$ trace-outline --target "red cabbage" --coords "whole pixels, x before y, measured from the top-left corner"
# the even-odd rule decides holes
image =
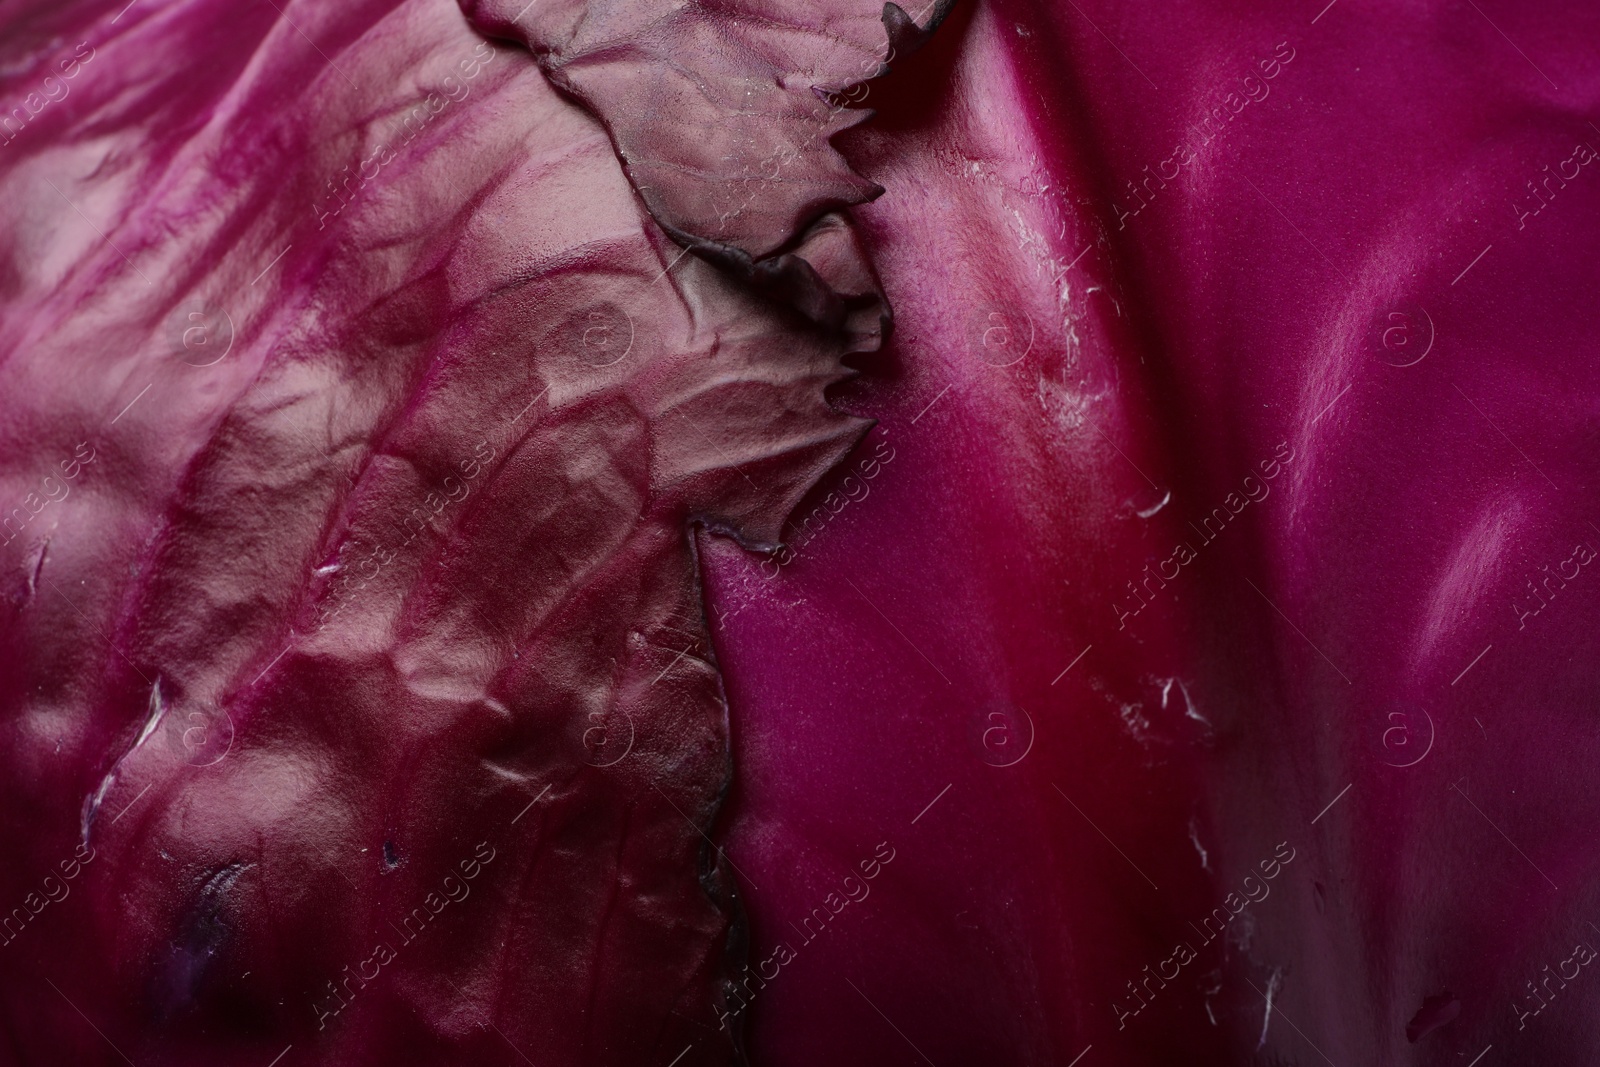
[[[1591,1042],[1582,993],[1596,944],[1580,830],[1594,804],[1590,567],[1600,545],[1600,509],[1585,504],[1591,437],[1598,14],[1566,0],[1528,7],[1135,7],[682,5],[422,0],[328,6],[141,0],[57,8],[26,0],[0,18],[0,182],[6,190],[0,331],[0,566],[4,566],[0,1062],[711,1064],[1577,1063]]]

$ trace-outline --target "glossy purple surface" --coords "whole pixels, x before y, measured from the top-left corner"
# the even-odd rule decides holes
[[[898,324],[881,377],[853,385],[844,406],[874,417],[895,458],[861,486],[832,477],[801,512],[822,507],[793,563],[776,569],[728,550],[708,554],[739,769],[729,854],[761,889],[749,894],[757,965],[788,944],[796,955],[749,1003],[752,1047],[762,1062],[1128,1064],[1459,1063],[1582,1062],[1596,1039],[1581,959],[1600,937],[1590,831],[1600,800],[1593,764],[1600,699],[1594,643],[1600,598],[1585,562],[1600,545],[1595,483],[1600,171],[1578,161],[1600,146],[1600,16],[1583,4],[1363,4],[972,5],[886,87],[877,120],[842,139],[846,157],[887,191],[859,212]],[[876,842],[890,840],[898,859],[817,936],[801,923]]]

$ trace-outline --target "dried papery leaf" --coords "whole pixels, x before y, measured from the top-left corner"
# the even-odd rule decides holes
[[[739,1058],[737,1029],[723,1025],[740,942],[735,870],[710,837],[731,773],[726,705],[703,610],[692,529],[717,530],[752,548],[775,548],[792,508],[868,429],[825,399],[850,354],[877,346],[882,312],[869,265],[841,215],[806,218],[794,254],[733,272],[685,253],[638,200],[601,122],[553,89],[523,49],[487,43],[443,0],[250,8],[190,0],[176,6],[15,12],[16,39],[44,56],[77,33],[91,43],[70,92],[0,150],[7,272],[0,329],[0,493],[51,498],[8,528],[0,562],[16,575],[0,628],[7,900],[72,862],[71,894],[5,928],[0,988],[17,1062],[273,1062],[358,1063],[726,1064]],[[805,66],[809,37],[767,41]],[[26,63],[0,81],[9,94],[38,73]],[[227,40],[215,64],[184,61]]]
[[[841,211],[879,195],[881,189],[852,170],[831,141],[871,115],[858,106],[870,96],[870,81],[888,72],[890,62],[920,46],[950,9],[953,0],[928,5],[922,27],[893,2],[876,12],[851,2],[801,8],[768,3],[663,5],[643,0],[522,4],[514,0],[462,0],[463,8],[483,32],[520,41],[529,47],[554,84],[581,101],[605,124],[634,186],[654,217],[675,239],[830,328],[837,329],[850,317],[853,335],[876,334],[889,315],[868,262],[849,237],[834,236],[846,223]]]

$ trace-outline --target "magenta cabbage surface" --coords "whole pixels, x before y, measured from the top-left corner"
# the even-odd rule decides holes
[[[709,595],[734,721],[735,794],[728,850],[751,880],[752,962],[777,975],[748,998],[752,1045],[768,1063],[1460,1064],[1585,1063],[1600,1036],[1590,955],[1600,942],[1600,881],[1588,840],[1600,816],[1599,573],[1600,376],[1594,357],[1600,319],[1600,12],[1578,3],[1024,5],[999,1],[960,8],[926,51],[887,82],[876,121],[841,139],[846,156],[887,191],[858,213],[897,320],[890,379],[854,382],[844,404],[872,417],[892,461],[803,504],[793,563],[778,567],[714,547]],[[803,922],[883,838],[898,858],[818,935]]]
[[[1582,1063],[1600,1035],[1590,1001],[1600,890],[1587,842],[1600,815],[1600,611],[1596,331],[1600,282],[1600,11],[1574,2],[1103,5],[646,4],[639,0],[22,3],[0,14],[0,933],[0,1064],[1039,1064]]]

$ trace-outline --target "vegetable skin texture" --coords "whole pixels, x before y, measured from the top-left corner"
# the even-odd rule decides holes
[[[1593,486],[1598,183],[1587,165],[1519,229],[1534,181],[1593,142],[1595,13],[1573,3],[1458,6],[1327,6],[1093,5],[959,7],[931,44],[872,97],[876,120],[839,140],[843,155],[887,190],[856,212],[898,322],[880,378],[851,384],[841,402],[880,421],[865,446],[797,511],[795,560],[778,568],[708,548],[708,592],[736,730],[728,850],[763,891],[750,898],[752,961],[797,950],[744,1014],[762,1062],[1018,1063],[1100,1065],[1325,1063],[1446,1062],[1580,1064],[1595,1042],[1581,977],[1521,1028],[1516,1008],[1538,1007],[1525,988],[1596,940],[1592,851],[1596,600],[1585,567],[1519,629],[1536,584],[1599,538]],[[899,854],[862,904],[851,903],[811,941],[797,927],[884,838]],[[1295,57],[1205,146],[1186,132],[1287,40]],[[1218,941],[1194,929],[1287,841],[1297,856]],[[1281,446],[1295,456],[1214,538],[1193,531]],[[1119,632],[1117,608],[1183,541],[1199,553]],[[1200,953],[1119,1029],[1117,1011],[1183,940]],[[1182,143],[1196,152],[1121,230],[1115,208]],[[1037,731],[1027,758],[1007,770],[982,738],[997,708],[1020,744],[1023,709]],[[993,312],[1034,347],[1011,367],[982,341]],[[1410,1042],[1407,1024],[1446,990],[1460,1012]],[[881,440],[895,457],[868,482],[859,471]]]
[[[868,429],[823,396],[849,374],[842,357],[877,347],[888,316],[840,206],[806,222],[808,301],[686,252],[636,197],[601,123],[553,89],[525,51],[480,37],[454,5],[433,0],[246,9],[198,0],[164,7],[23,7],[10,13],[8,91],[42,72],[68,34],[83,33],[93,53],[67,95],[0,148],[10,266],[0,336],[0,484],[9,500],[78,464],[67,493],[6,540],[3,638],[6,865],[0,889],[20,903],[64,861],[78,864],[67,895],[6,931],[0,994],[9,1062],[271,1062],[356,1063],[725,1064],[741,1059],[738,1031],[717,1025],[742,938],[732,866],[707,836],[730,775],[725,701],[703,614],[692,529],[720,532],[749,549],[773,549],[792,506]]]

